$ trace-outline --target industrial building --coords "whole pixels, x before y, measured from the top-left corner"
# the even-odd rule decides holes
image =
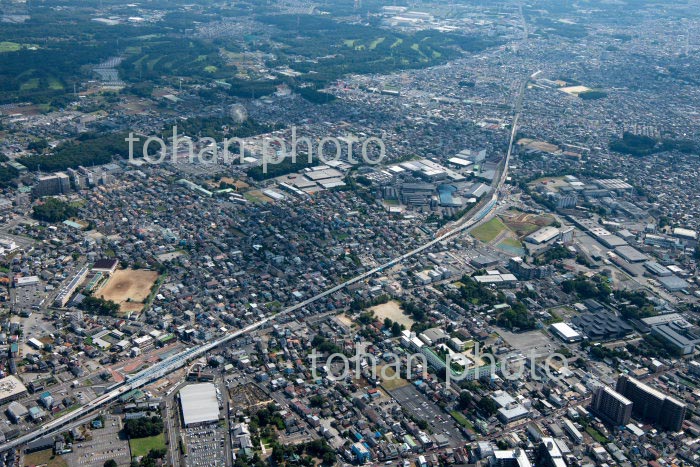
[[[666,395],[659,391],[636,379],[627,375],[621,375],[618,379],[616,387],[616,391],[632,401],[633,405],[633,413],[642,419],[650,421],[660,427],[667,430],[674,431],[679,431],[685,418],[687,408],[685,404],[672,397]]]
[[[195,426],[218,422],[219,418],[219,406],[217,398],[215,385],[211,383],[200,383],[185,386],[179,391],[179,395],[183,420],[183,426],[188,427]]]
[[[671,276],[672,272],[669,269],[655,261],[648,261],[644,263],[644,265],[648,272],[652,274],[660,277],[664,277]]]
[[[654,336],[660,337],[672,346],[682,355],[689,355],[693,353],[697,344],[700,343],[700,337],[694,334],[690,325],[684,320],[679,321],[672,321],[664,324],[660,324],[652,327],[651,332]]]
[[[615,252],[627,261],[631,263],[643,262],[648,260],[649,258],[647,255],[628,245],[624,245],[615,249]]]
[[[582,336],[569,325],[565,323],[553,323],[550,327],[551,331],[564,342],[571,343],[579,341],[582,339]]]
[[[591,406],[594,412],[604,420],[609,423],[619,426],[628,424],[632,414],[633,407],[633,403],[628,399],[607,386],[601,386],[594,393]]]
[[[623,337],[633,332],[633,328],[629,325],[613,314],[607,311],[599,311],[595,313],[583,313],[572,318],[571,322],[587,336],[592,340],[600,340]]]
[[[557,228],[549,226],[542,228],[531,234],[526,237],[525,240],[526,242],[538,245],[541,244],[546,243],[558,237],[560,232]]]
[[[683,279],[677,276],[672,274],[673,275],[657,278],[658,282],[669,292],[675,292],[687,289],[689,287],[689,283]]]

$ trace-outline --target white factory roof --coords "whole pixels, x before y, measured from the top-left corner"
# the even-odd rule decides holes
[[[693,239],[697,239],[697,232],[693,230],[685,228],[674,228],[672,233],[676,236]]]
[[[218,421],[219,417],[219,407],[214,384],[210,383],[202,383],[188,385],[182,388],[179,392],[183,415],[184,425],[187,426],[195,424]]]
[[[578,332],[577,332],[566,323],[558,322],[560,323],[553,323],[550,328],[554,328],[557,332],[563,336],[568,339],[573,339],[581,336]]]
[[[528,239],[536,243],[544,243],[551,240],[556,237],[559,233],[559,229],[551,226],[547,226],[542,228],[528,236]]]
[[[473,162],[458,157],[454,157],[447,160],[451,163],[457,165],[463,166],[465,167],[473,164]]]

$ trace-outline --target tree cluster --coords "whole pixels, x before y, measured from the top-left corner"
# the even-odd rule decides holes
[[[154,416],[150,417],[145,417],[137,419],[125,420],[124,429],[129,438],[143,438],[157,435],[163,432],[163,428],[164,426],[162,418],[158,416]]]

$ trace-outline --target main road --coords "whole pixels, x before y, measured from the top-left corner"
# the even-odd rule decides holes
[[[212,342],[188,349],[165,359],[127,379],[126,381],[113,386],[104,394],[73,411],[47,423],[30,433],[17,438],[0,447],[0,452],[17,447],[41,437],[53,434],[59,430],[72,424],[131,390],[137,389],[182,367],[188,362],[240,336],[262,327],[277,318],[291,313],[359,282],[363,281],[429,249],[435,245],[461,233],[477,224],[489,215],[499,199],[502,187],[507,178],[508,169],[518,123],[522,109],[522,103],[527,83],[539,73],[539,71],[523,80],[515,104],[515,110],[507,152],[502,162],[500,176],[495,179],[492,194],[475,206],[458,221],[454,223],[445,231],[426,243],[383,264],[352,278],[316,295],[238,330],[230,332]]]

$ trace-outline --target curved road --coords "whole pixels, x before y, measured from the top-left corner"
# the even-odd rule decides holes
[[[47,423],[30,433],[11,441],[0,447],[0,452],[17,447],[41,437],[46,436],[72,424],[129,391],[139,388],[180,368],[190,361],[229,341],[262,327],[276,318],[293,312],[358,282],[363,281],[432,247],[472,227],[488,216],[498,201],[503,184],[507,178],[508,168],[523,102],[524,93],[528,82],[540,72],[538,72],[525,79],[519,90],[515,106],[515,113],[507,152],[503,162],[500,177],[497,178],[492,195],[477,205],[462,218],[432,240],[396,258],[301,302],[238,330],[229,333],[209,343],[193,348],[189,348],[160,362],[119,384],[112,386],[108,392],[73,411]]]

